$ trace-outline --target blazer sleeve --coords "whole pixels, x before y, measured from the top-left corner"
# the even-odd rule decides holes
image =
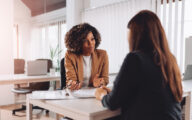
[[[137,58],[137,56],[133,53],[129,53],[131,54],[128,54],[124,60],[124,61],[118,74],[114,82],[114,85],[112,90],[109,94],[104,96],[102,100],[102,102],[103,106],[108,108],[112,110],[114,110],[121,107],[125,104],[131,104],[130,101],[132,97],[133,97],[136,92],[138,88],[140,72],[139,58]]]
[[[109,64],[107,52],[105,52],[104,57],[104,62],[102,68],[100,77],[104,78],[106,85],[109,83]]]
[[[65,63],[66,77],[66,84],[69,80],[73,80],[76,81],[77,79],[77,75],[75,71],[75,66],[71,58],[72,58],[72,57],[69,52],[66,52],[65,57]]]

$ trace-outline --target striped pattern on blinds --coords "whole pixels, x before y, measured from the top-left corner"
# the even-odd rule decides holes
[[[177,62],[182,73],[184,72],[184,47],[185,43],[184,38],[184,22],[185,0],[179,1],[181,0],[165,0],[159,1],[161,0],[156,0],[157,6],[157,8],[156,12],[159,17],[161,20],[166,33],[169,45],[171,52],[173,53],[177,60]]]
[[[118,72],[121,65],[126,55],[129,51],[128,49],[127,32],[127,26],[128,22],[132,16],[136,14],[139,11],[143,9],[154,9],[151,4],[151,0],[144,0],[146,1],[140,0],[128,0],[104,6],[102,6],[96,8],[85,10],[82,14],[82,20],[83,22],[87,22],[96,27],[101,34],[102,40],[102,41],[99,47],[100,49],[104,49],[107,51],[109,58],[109,71],[110,73],[114,73]]]

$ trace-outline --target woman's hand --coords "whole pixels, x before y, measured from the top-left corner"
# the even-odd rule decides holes
[[[97,100],[102,100],[102,98],[106,95],[112,91],[108,88],[104,86],[100,88],[98,88],[96,89],[95,96]]]
[[[81,88],[82,87],[82,83],[78,81],[75,81],[69,80],[69,82],[67,82],[67,88],[69,88],[71,90],[77,90]]]
[[[105,83],[104,78],[99,78],[99,75],[97,73],[93,80],[93,85],[94,87],[98,87],[105,86]]]
[[[107,91],[106,90],[101,88],[97,88],[95,94],[96,99],[98,100],[102,100],[102,99],[107,93]]]
[[[110,93],[111,91],[111,89],[105,86],[100,87],[108,92],[106,93]]]

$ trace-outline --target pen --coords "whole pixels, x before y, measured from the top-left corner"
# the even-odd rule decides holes
[[[64,87],[66,88],[70,88],[72,86],[72,82],[74,81],[70,80],[70,82],[69,80],[70,84],[68,84]],[[77,85],[81,82],[78,80],[76,81],[74,82],[76,82],[75,85]]]
[[[69,87],[69,90],[72,85],[73,80],[72,82],[71,80],[71,83],[66,85],[63,89],[65,89],[65,92],[66,90],[66,94],[64,95],[69,96],[69,94],[67,90],[66,89],[68,89]],[[78,81],[77,80],[75,84],[77,85],[81,82]]]

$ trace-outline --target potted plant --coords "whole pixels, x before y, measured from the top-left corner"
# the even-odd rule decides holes
[[[53,66],[52,67],[50,70],[50,74],[52,72],[59,71],[60,70],[60,66],[59,55],[61,54],[62,50],[59,49],[59,44],[55,47],[57,48],[54,48],[50,46],[50,57],[52,61]]]
[[[50,68],[50,74],[53,74],[51,75],[55,74],[55,71],[59,71],[60,70],[60,66],[59,55],[61,54],[62,50],[59,50],[59,44],[55,47],[57,48],[54,48],[50,46],[50,58],[52,61],[52,68]],[[50,90],[54,90],[56,86],[56,82],[55,81],[51,81],[50,84]]]

